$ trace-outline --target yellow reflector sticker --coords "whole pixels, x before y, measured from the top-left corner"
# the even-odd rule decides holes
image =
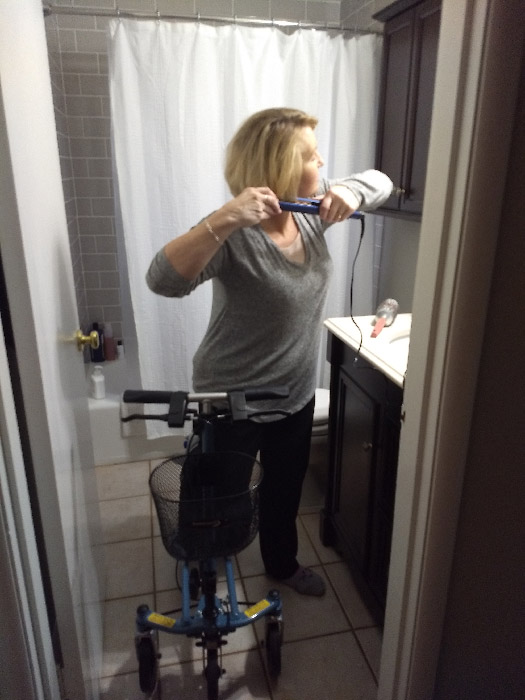
[[[176,624],[176,620],[166,616],[156,613],[152,613],[147,617],[148,621],[166,627],[171,628]]]
[[[251,617],[255,615],[263,610],[269,606],[270,606],[270,601],[263,599],[250,608],[246,609],[244,613],[247,617]]]

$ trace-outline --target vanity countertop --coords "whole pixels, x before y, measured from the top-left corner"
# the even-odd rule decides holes
[[[324,324],[328,330],[354,350],[358,350],[362,338],[362,343],[359,354],[384,374],[398,386],[403,387],[408,359],[412,314],[398,314],[392,325],[383,329],[375,339],[370,336],[374,325],[375,315],[368,316],[333,318],[327,319]]]

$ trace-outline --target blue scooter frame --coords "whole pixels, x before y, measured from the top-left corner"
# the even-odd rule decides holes
[[[190,604],[190,567],[184,562],[182,572],[182,615],[177,619],[150,610],[148,606],[140,606],[137,610],[136,626],[139,634],[153,630],[158,630],[172,634],[183,634],[190,637],[200,637],[209,629],[215,629],[224,634],[234,631],[238,628],[251,624],[265,616],[274,616],[275,620],[279,620],[282,614],[282,604],[278,590],[271,590],[266,597],[243,611],[239,609],[235,587],[232,560],[228,556],[224,560],[226,573],[228,596],[228,607],[232,609],[225,613],[224,602],[214,594],[211,609],[214,613],[211,618],[206,606],[210,603],[205,594],[201,597],[195,614],[191,615]],[[211,567],[215,565],[212,563],[207,564]]]
[[[247,603],[247,609],[240,610],[236,592],[231,556],[223,556],[227,586],[227,597],[220,599],[216,593],[217,574],[215,558],[206,558],[199,561],[198,568],[190,569],[189,561],[182,559],[182,605],[179,617],[171,617],[172,612],[158,613],[145,604],[137,608],[135,645],[139,666],[139,679],[141,690],[149,696],[156,689],[159,679],[157,633],[179,634],[198,639],[197,645],[203,649],[203,668],[207,683],[207,700],[219,700],[218,682],[223,672],[220,661],[221,646],[226,643],[222,637],[264,617],[266,622],[265,644],[269,674],[276,677],[281,672],[282,606],[279,591],[271,589],[263,599],[255,603]],[[133,414],[122,420],[149,419],[166,421],[170,427],[183,427],[186,420],[193,419],[193,433],[188,446],[188,454],[207,455],[214,454],[214,425],[217,420],[244,420],[249,418],[246,400],[276,399],[287,395],[287,388],[273,388],[238,390],[229,392],[192,394],[181,392],[127,390],[122,399],[127,403],[169,404],[168,414],[154,415]],[[213,407],[213,403],[227,401],[229,409],[218,414]],[[199,404],[199,411],[188,409],[188,402]],[[196,609],[192,611],[191,600],[195,600],[201,590]],[[198,443],[196,449],[191,442],[196,438]],[[277,410],[263,413],[281,413]],[[157,470],[168,463],[162,463]]]

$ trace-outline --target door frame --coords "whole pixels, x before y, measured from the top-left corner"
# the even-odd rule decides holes
[[[60,692],[48,615],[35,536],[31,506],[25,472],[24,460],[18,427],[14,397],[4,337],[0,332],[0,537],[2,557],[0,576],[2,594],[0,600],[3,635],[10,640],[8,646],[4,651],[0,688],[7,696],[38,700],[46,698],[60,698]]]
[[[523,11],[519,0],[444,0],[443,4],[426,187],[414,297],[410,358],[404,396],[405,418],[401,433],[396,504],[389,583],[378,693],[378,700],[431,700],[434,690],[462,492],[463,476],[500,221],[521,64]]]
[[[19,697],[52,698],[60,696],[52,639],[47,611],[26,474],[25,466],[5,337],[6,330],[4,326],[10,308],[1,308],[0,324],[0,432],[2,471],[0,481],[2,488],[1,506],[3,511],[2,526],[9,558],[6,562],[6,574],[9,567],[11,581],[5,580],[6,590],[13,586],[11,605],[17,604],[16,610],[11,607],[6,611],[6,601],[2,599],[2,616],[10,616],[12,627],[12,644],[26,651],[25,663],[31,682],[32,694],[24,694]],[[0,88],[0,161],[2,165],[2,175],[0,179],[1,235],[2,253],[9,259],[10,239],[16,238],[19,231],[19,225],[9,149],[9,142],[3,104],[3,94]],[[6,664],[2,674],[6,676],[5,681],[9,687],[19,681],[14,677],[21,675],[21,667]],[[17,311],[23,314],[22,318],[30,319],[31,315],[26,306],[29,302],[22,290],[18,288],[20,305]],[[20,265],[19,259],[14,268],[18,272]]]
[[[421,700],[431,697],[437,662],[459,508],[464,462],[481,344],[499,221],[514,105],[511,100],[519,72],[519,60],[512,53],[520,27],[518,17],[520,0],[500,3],[494,0],[444,0],[426,193],[415,292],[411,349],[405,393],[406,417],[401,436],[397,500],[390,577],[378,694],[379,700]],[[485,149],[497,125],[498,151],[490,150],[490,173]],[[16,304],[31,319],[31,301],[25,297]],[[38,367],[38,354],[28,347],[27,360]],[[19,262],[15,253],[6,261],[14,273]],[[39,391],[34,400],[35,411],[45,406]],[[503,86],[497,86],[496,75],[505,64]],[[31,344],[36,336],[24,331],[23,337]],[[68,597],[66,584],[60,594]]]
[[[78,617],[84,612],[75,605],[73,585],[80,589],[85,582],[78,577],[70,582],[59,490],[70,485],[62,468],[73,459],[74,446],[71,442],[66,446],[70,416],[60,415],[62,404],[46,404],[50,386],[61,380],[57,358],[68,352],[77,353],[72,332],[79,326],[76,306],[69,304],[69,292],[74,292],[70,253],[59,258],[68,240],[42,8],[40,0],[24,0],[14,5],[0,4],[0,160],[2,164],[0,182],[0,245],[20,382],[16,396],[22,403],[27,426],[23,450],[12,459],[5,459],[10,483],[18,483],[19,489],[10,491],[13,511],[19,518],[11,535],[21,553],[21,568],[16,571],[18,587],[27,589],[34,644],[37,651],[38,667],[33,663],[34,678],[40,675],[44,698],[61,698],[61,690],[75,700],[98,696],[98,678],[88,678],[87,658],[83,658]],[[51,634],[43,594],[41,572],[35,557],[36,539],[31,510],[26,501],[25,449],[31,454],[35,465],[34,476],[42,522],[42,528],[64,668],[57,665],[52,650]],[[15,449],[15,431],[20,435],[13,400],[2,393],[0,412],[11,419],[10,448]],[[47,313],[52,303],[64,305],[57,308],[56,319],[49,319]],[[68,312],[67,328],[58,327],[66,308]],[[0,375],[3,389],[10,385],[10,376]],[[48,280],[53,283],[54,297],[49,304]],[[64,403],[75,398],[64,392]],[[53,260],[55,267],[49,268],[49,260]],[[2,442],[5,448],[5,435],[2,430]],[[35,319],[43,319],[43,328]],[[78,384],[70,377],[72,387]]]

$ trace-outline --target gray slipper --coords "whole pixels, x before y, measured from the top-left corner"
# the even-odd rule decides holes
[[[321,596],[325,593],[326,588],[324,580],[320,575],[305,567],[299,566],[299,567],[293,576],[289,578],[280,580],[281,582],[297,591],[299,593],[304,595]]]

